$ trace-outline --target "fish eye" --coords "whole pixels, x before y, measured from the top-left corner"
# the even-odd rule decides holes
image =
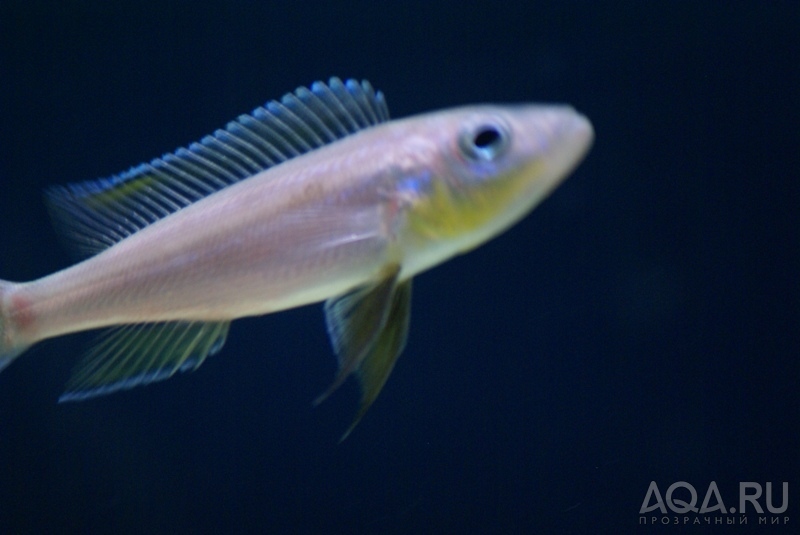
[[[505,128],[497,124],[483,124],[464,133],[460,140],[460,146],[463,153],[470,159],[480,161],[491,162],[504,153],[508,146],[509,137]]]

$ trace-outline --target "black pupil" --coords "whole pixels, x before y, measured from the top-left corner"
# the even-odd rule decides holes
[[[497,129],[491,128],[485,128],[477,133],[474,139],[474,145],[479,148],[486,148],[490,147],[497,142],[500,138],[500,134]]]

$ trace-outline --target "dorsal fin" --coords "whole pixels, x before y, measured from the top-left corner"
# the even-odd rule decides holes
[[[369,82],[331,78],[328,83],[316,82],[310,88],[300,87],[296,91],[238,118],[200,141],[108,178],[48,189],[47,196],[53,218],[82,255],[95,254],[156,221],[204,197],[280,163],[368,127],[387,121],[389,117],[384,97],[373,89]]]

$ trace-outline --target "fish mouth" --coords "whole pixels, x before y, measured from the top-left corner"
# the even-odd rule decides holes
[[[572,144],[577,156],[576,157],[577,162],[581,161],[593,143],[594,139],[594,130],[590,121],[583,115],[575,112],[565,128],[567,131],[566,135]]]
[[[583,160],[594,140],[594,129],[588,118],[569,107],[563,114],[559,121],[558,136],[560,149],[554,153],[556,166],[560,173],[567,174]]]
[[[544,140],[537,150],[543,155],[530,161],[530,170],[523,173],[532,179],[529,183],[530,203],[537,204],[563,182],[586,156],[594,141],[594,129],[589,119],[568,106],[558,106],[550,109],[542,127],[540,140]]]

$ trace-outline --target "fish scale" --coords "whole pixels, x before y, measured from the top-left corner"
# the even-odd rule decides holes
[[[569,106],[528,104],[463,106],[390,121],[384,96],[365,81],[330,79],[295,91],[235,119],[201,140],[108,178],[48,189],[47,200],[58,229],[76,252],[87,258],[59,272],[23,284],[0,280],[0,370],[33,344],[64,334],[98,328],[109,329],[78,363],[61,401],[78,401],[166,379],[178,372],[194,370],[224,346],[230,321],[324,301],[326,324],[339,367],[335,380],[316,400],[321,402],[351,376],[358,378],[362,394],[357,416],[342,438],[347,437],[377,397],[404,348],[409,330],[413,277],[500,234],[530,212],[572,171],[589,149],[594,136],[590,122]]]

